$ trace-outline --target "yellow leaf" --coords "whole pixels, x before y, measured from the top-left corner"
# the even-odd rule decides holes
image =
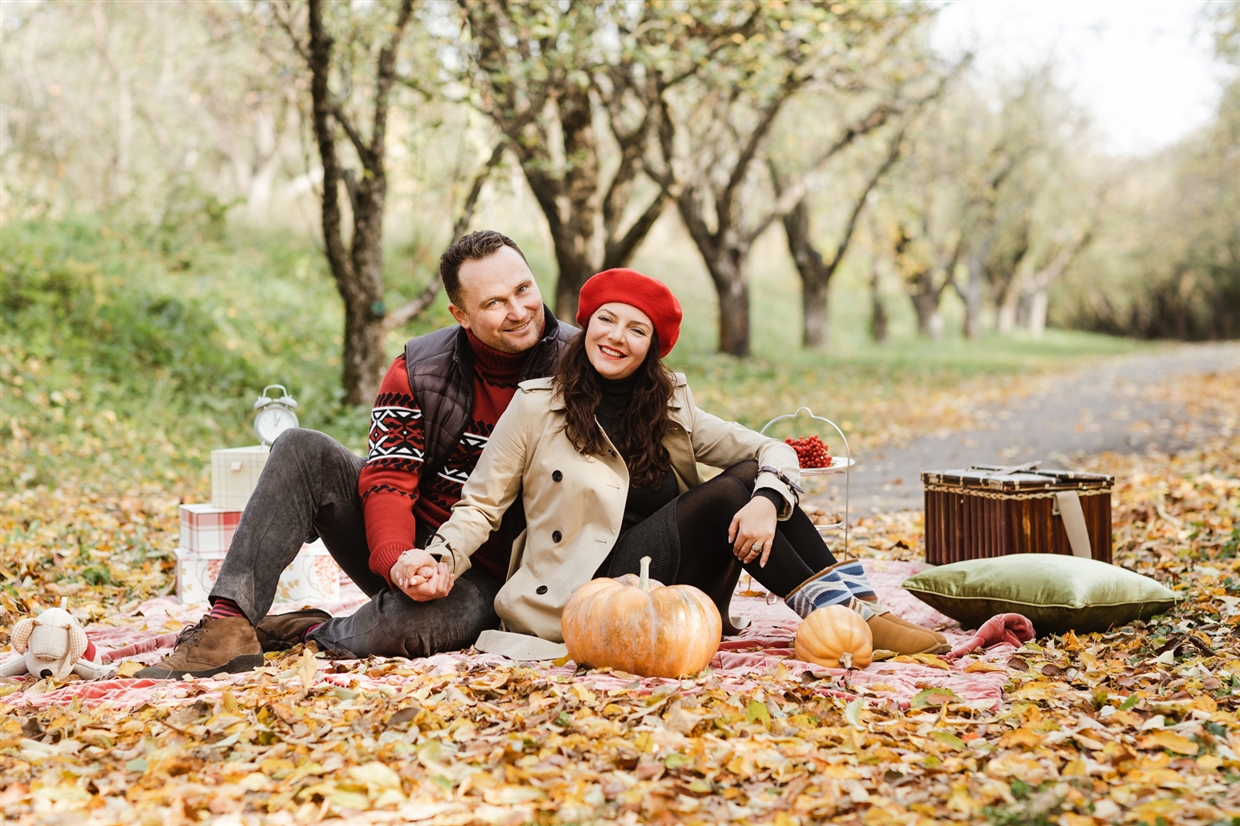
[[[307,648],[303,648],[300,658],[298,672],[304,688],[307,690],[313,685],[317,674],[317,664],[314,657]]]
[[[900,662],[916,662],[931,667],[943,670],[951,671],[951,664],[936,655],[930,654],[915,654],[897,657],[896,656],[895,661]]]
[[[1189,706],[1194,709],[1211,713],[1217,711],[1217,703],[1214,698],[1206,694],[1202,694],[1194,699]]]
[[[495,788],[484,790],[483,797],[486,802],[493,805],[509,805],[533,802],[541,799],[546,795],[543,791],[535,787],[506,784]]]
[[[1033,747],[1041,744],[1043,739],[1042,735],[1035,732],[1028,728],[1023,727],[1009,732],[1001,737],[998,744],[1002,748],[1024,748]]]
[[[1146,749],[1153,749],[1158,748],[1184,755],[1194,756],[1199,752],[1198,744],[1186,737],[1172,731],[1162,730],[1138,740],[1140,747]]]
[[[360,783],[382,789],[401,789],[401,783],[400,778],[395,771],[382,762],[373,761],[362,765],[351,767],[348,771],[349,776]]]
[[[979,660],[975,661],[964,667],[962,671],[969,672],[1003,672],[1008,670],[1006,666],[996,663]]]
[[[1221,758],[1215,755],[1202,755],[1196,759],[1197,766],[1205,771],[1210,772],[1216,771],[1224,762]]]
[[[142,664],[135,661],[127,661],[120,664],[117,669],[117,676],[120,678],[132,678],[139,671],[146,667]]]
[[[1095,826],[1096,821],[1092,816],[1073,813],[1066,813],[1061,815],[1058,820],[1059,826]]]
[[[1149,771],[1139,769],[1131,771],[1124,778],[1129,783],[1156,786],[1166,788],[1184,788],[1186,784],[1185,780],[1177,771],[1170,769],[1160,769]]]
[[[1078,777],[1082,778],[1088,776],[1088,767],[1084,760],[1080,759],[1075,759],[1063,765],[1065,766],[1061,769],[1061,774],[1065,777]]]

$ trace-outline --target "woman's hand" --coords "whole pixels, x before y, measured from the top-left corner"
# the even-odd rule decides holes
[[[764,567],[770,555],[777,522],[777,512],[774,503],[764,496],[758,496],[753,498],[736,513],[729,527],[728,538],[733,544],[733,551],[736,557],[746,564],[761,556],[759,566]]]
[[[418,549],[411,549],[401,555],[390,571],[391,581],[414,601],[425,602],[444,597],[451,591],[454,581],[454,576],[448,563],[438,561],[428,552]]]

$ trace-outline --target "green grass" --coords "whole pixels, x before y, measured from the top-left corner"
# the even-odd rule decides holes
[[[341,302],[315,243],[287,232],[226,228],[219,213],[193,210],[154,229],[87,217],[1,226],[0,353],[0,484],[10,489],[55,484],[72,474],[104,486],[153,480],[201,489],[208,478],[210,450],[255,443],[250,426],[253,401],[266,383],[283,383],[298,400],[302,425],[323,430],[359,452],[364,444],[367,415],[341,404],[340,375]],[[911,398],[972,380],[1014,376],[1068,366],[1083,358],[1133,351],[1137,343],[1100,336],[1052,330],[1037,341],[1024,336],[967,341],[955,336],[934,345],[915,339],[909,311],[892,297],[893,338],[885,347],[867,341],[860,274],[844,272],[833,293],[831,354],[801,351],[799,295],[795,273],[764,242],[755,253],[753,304],[754,357],[742,361],[716,354],[714,293],[700,261],[688,246],[653,238],[634,265],[669,282],[687,308],[682,337],[668,364],[687,373],[703,408],[755,427],[802,404],[865,432],[868,406],[883,400]],[[397,247],[390,266],[397,293],[413,294],[428,277],[436,257]],[[388,337],[388,349],[394,357],[406,338],[449,322],[442,294],[424,318]],[[548,251],[526,249],[546,296],[553,295]]]

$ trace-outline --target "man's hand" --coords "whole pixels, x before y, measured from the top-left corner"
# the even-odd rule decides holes
[[[728,539],[735,544],[733,548],[735,556],[743,562],[748,563],[761,555],[760,566],[764,567],[770,555],[777,524],[777,513],[774,503],[763,496],[756,496],[737,512],[729,526]]]
[[[426,551],[418,549],[411,549],[400,556],[390,571],[391,581],[414,601],[423,602],[444,597],[451,591],[454,581],[454,576],[448,563],[436,561],[434,557]]]

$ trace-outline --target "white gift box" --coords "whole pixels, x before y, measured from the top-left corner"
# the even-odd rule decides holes
[[[236,510],[222,510],[211,505],[199,504],[184,504],[179,506],[180,528],[180,548],[195,553],[222,553],[228,550],[239,523],[242,511]]]
[[[339,599],[342,572],[321,541],[303,546],[297,557],[282,572],[275,597],[275,602],[331,602]],[[223,565],[224,552],[196,552],[182,547],[176,549],[177,597],[182,604],[196,604],[205,603]]]
[[[212,506],[218,509],[240,511],[244,509],[257,483],[270,451],[268,446],[258,445],[238,448],[215,450],[211,452],[212,486]]]

